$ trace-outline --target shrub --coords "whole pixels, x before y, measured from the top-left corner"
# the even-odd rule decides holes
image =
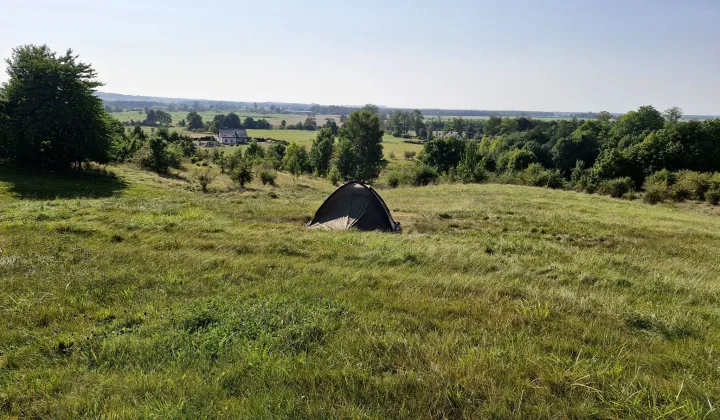
[[[668,196],[674,201],[678,202],[682,202],[692,197],[692,193],[690,189],[689,189],[687,184],[682,184],[678,183],[673,185],[667,189]]]
[[[401,185],[422,186],[438,182],[439,175],[437,171],[432,167],[428,165],[420,163],[412,165],[406,165],[401,168],[396,169],[388,175],[390,185],[391,179],[395,186]]]
[[[195,178],[200,185],[203,192],[207,192],[207,187],[215,178],[215,173],[209,168],[207,168],[198,170],[195,174]]]
[[[516,149],[505,154],[503,161],[506,162],[504,169],[511,171],[520,171],[526,168],[531,164],[537,162],[537,158],[535,154],[529,150],[523,149]]]
[[[389,155],[389,158],[393,160],[397,159],[396,158],[396,156],[392,150]]]
[[[659,203],[665,200],[667,193],[667,189],[660,184],[656,183],[654,184],[650,184],[645,186],[645,193],[643,199],[646,203],[653,204]]]
[[[712,205],[716,205],[720,204],[720,189],[712,189],[707,192],[705,196],[707,202]]]
[[[170,147],[167,141],[158,136],[154,136],[150,140],[140,159],[140,165],[159,173],[167,173],[170,168],[180,168],[182,153],[175,147]]]
[[[532,163],[524,170],[516,175],[521,184],[533,186],[553,188],[561,188],[564,184],[562,176],[558,170],[552,170],[543,168],[539,163]]]
[[[481,163],[475,166],[470,166],[465,164],[465,162],[461,162],[457,168],[457,175],[463,183],[480,183],[488,179],[488,175],[485,169]]]
[[[275,185],[276,181],[276,173],[273,171],[266,170],[262,170],[260,173],[260,179],[263,185]]]
[[[688,198],[701,201],[705,199],[705,195],[711,186],[711,174],[707,173],[702,173],[684,170],[677,173],[677,180],[675,186],[680,186],[689,196]]]
[[[253,172],[251,167],[249,163],[245,159],[241,159],[231,172],[230,175],[231,179],[242,187],[244,188],[245,184],[251,182],[253,178]]]
[[[341,175],[337,167],[333,165],[330,170],[328,174],[328,179],[331,183],[333,185],[338,185],[338,184],[342,179]]]
[[[676,182],[677,178],[676,174],[666,169],[663,169],[652,174],[645,178],[645,184],[660,184],[667,188],[671,186]]]
[[[390,173],[388,176],[388,184],[391,188],[395,188],[399,186],[400,180],[400,178],[397,173]]]
[[[422,164],[420,165],[414,165],[409,173],[411,177],[412,184],[416,186],[423,186],[428,185],[432,183],[436,183],[438,178],[438,174],[435,169],[427,165]]]
[[[634,191],[634,184],[633,180],[629,177],[622,177],[609,180],[602,181],[599,187],[598,192],[604,195],[610,195],[611,197],[618,198],[625,196],[625,195]]]

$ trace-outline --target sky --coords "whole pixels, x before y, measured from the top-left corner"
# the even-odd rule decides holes
[[[24,44],[46,44],[58,52],[70,48],[97,70],[105,92],[140,95],[235,101],[269,101],[348,105],[377,104],[389,107],[557,111],[600,111],[623,112],[650,104],[661,110],[678,105],[688,114],[720,115],[720,0],[581,0],[429,1],[419,0],[311,1],[183,1],[0,0],[0,56],[9,58],[14,47]],[[8,80],[3,71],[0,82]]]

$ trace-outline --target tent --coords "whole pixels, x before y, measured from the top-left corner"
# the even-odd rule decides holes
[[[318,228],[334,230],[344,230],[352,228],[371,231],[375,230],[395,232],[400,232],[400,224],[394,221],[385,203],[375,190],[359,181],[351,181],[341,186],[327,198],[317,211],[313,219],[306,226],[310,228]]]

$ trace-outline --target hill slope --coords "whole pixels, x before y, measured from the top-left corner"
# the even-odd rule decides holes
[[[159,177],[127,166],[111,167],[118,177],[41,178],[0,166],[0,416],[41,417],[151,416],[452,418],[465,417],[702,417],[720,405],[720,279],[720,216],[707,208],[657,206],[560,191],[501,185],[448,185],[380,191],[395,217],[403,223],[404,234],[306,231],[303,224],[332,189],[325,181],[281,177],[277,189],[253,184],[249,191],[224,191],[202,195],[182,180]]]

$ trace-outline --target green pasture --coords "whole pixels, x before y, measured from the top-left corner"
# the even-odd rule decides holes
[[[193,179],[200,167],[187,163],[184,170],[162,177],[128,164],[106,167],[104,172],[53,174],[0,166],[0,418],[390,418],[717,418],[720,401],[720,217],[717,208],[696,204],[650,206],[644,203],[578,193],[508,185],[447,185],[379,190],[395,218],[403,224],[403,234],[307,230],[304,224],[334,189],[325,179],[278,174],[278,186],[264,186],[255,180],[244,190],[220,174],[203,194]]]

